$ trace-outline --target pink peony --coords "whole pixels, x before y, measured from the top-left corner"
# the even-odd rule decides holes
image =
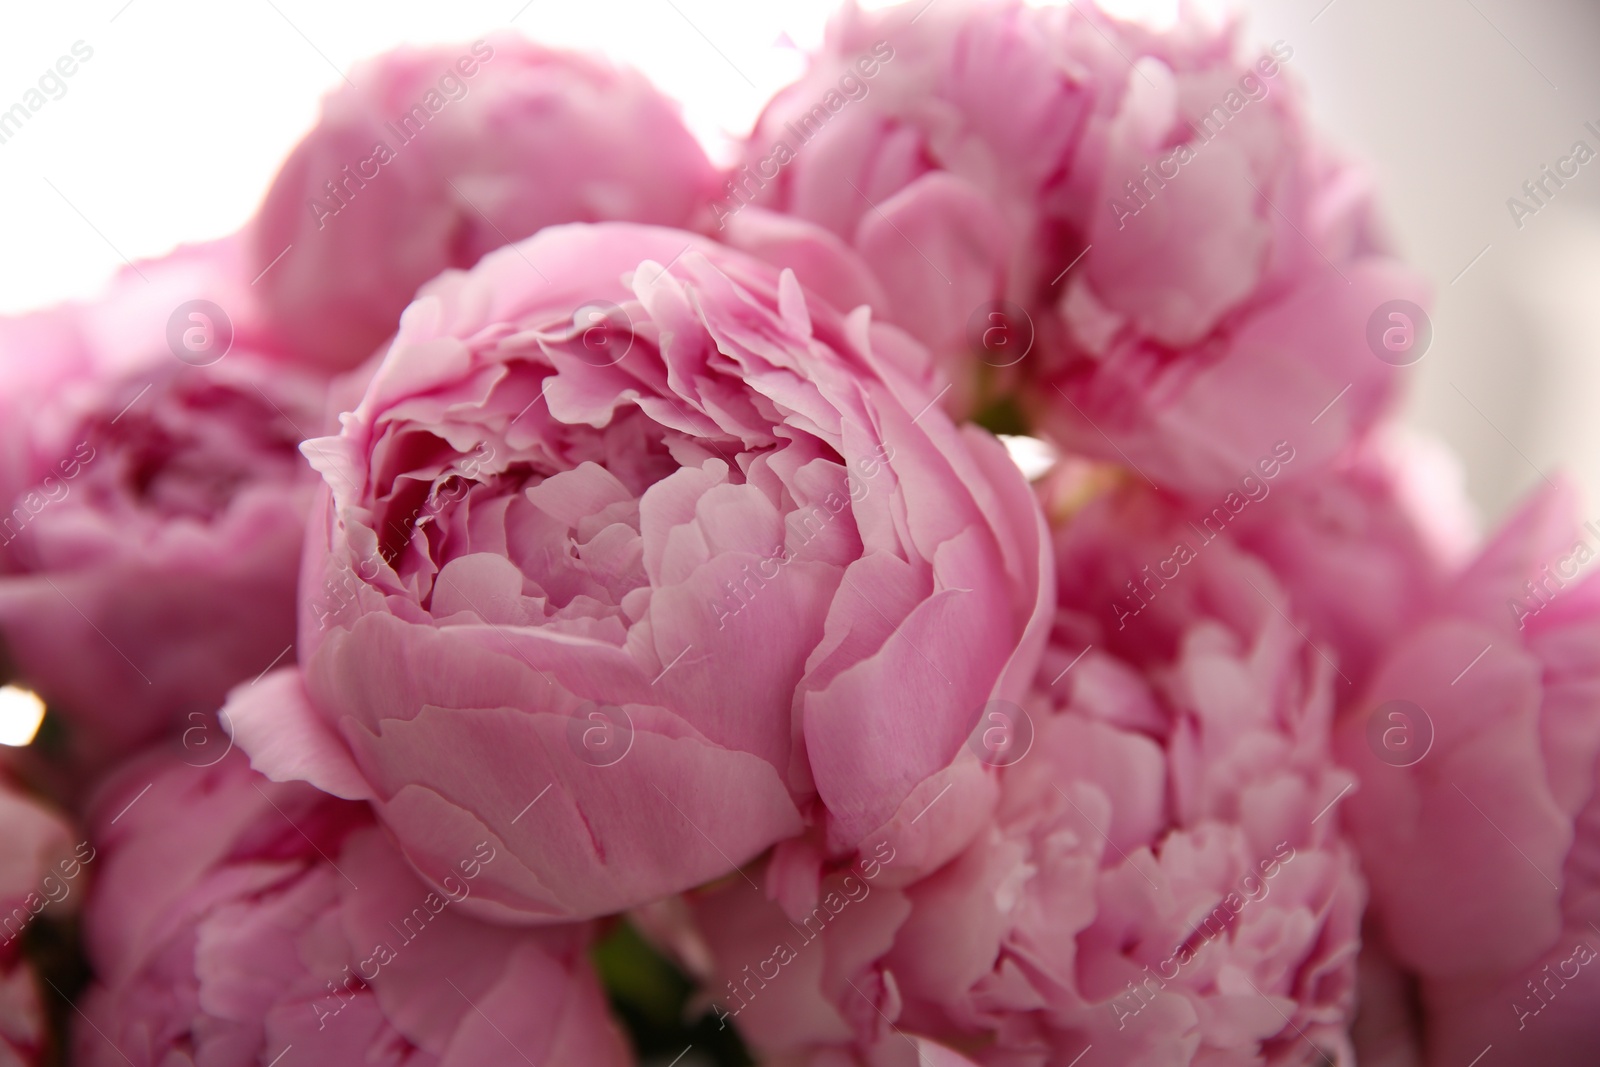
[[[87,376],[112,376],[148,366],[172,346],[168,331],[175,317],[182,323],[177,336],[182,343],[186,331],[199,326],[201,332],[187,336],[196,351],[184,349],[187,360],[202,364],[225,343],[240,351],[267,352],[255,302],[242,272],[246,269],[243,240],[236,236],[201,244],[180,246],[160,259],[142,261],[118,272],[96,300],[61,304],[17,316],[0,317],[0,363],[4,368],[4,388],[0,390],[0,408],[8,416],[0,422],[0,498],[9,501],[35,484],[32,419],[22,416],[41,397],[58,393]],[[204,321],[175,313],[187,302],[204,299],[224,309],[228,328],[206,334]]]
[[[1429,1064],[1468,1062],[1492,1042],[1522,1063],[1591,1064],[1600,1054],[1600,1034],[1593,1021],[1600,1004],[1600,976],[1588,966],[1600,953],[1600,634],[1600,585],[1581,571],[1600,551],[1600,533],[1578,522],[1573,494],[1563,486],[1537,494],[1433,603],[1421,621],[1392,642],[1361,704],[1343,719],[1338,735],[1341,757],[1361,778],[1342,811],[1372,884],[1372,920],[1393,958],[1418,977],[1427,1020]]]
[[[504,855],[487,843],[465,846],[441,895],[418,881],[361,805],[330,798],[302,784],[276,785],[253,773],[237,753],[203,770],[157,755],[128,765],[98,799],[93,821],[99,879],[85,916],[86,946],[96,975],[74,1035],[76,1062],[91,1067],[245,1067],[271,1063],[291,1048],[294,1063],[343,1067],[353,1064],[459,1067],[528,1061],[546,1067],[620,1067],[631,1060],[585,957],[588,929],[574,926],[522,932],[488,927],[464,916],[462,907]]]
[[[416,867],[437,880],[464,844],[488,838],[505,855],[474,900],[491,917],[548,920],[610,913],[719,877],[811,824],[830,855],[843,855],[899,815],[916,789],[949,766],[988,699],[1018,697],[1036,664],[1050,607],[1048,542],[1028,486],[992,436],[949,424],[919,379],[926,355],[900,332],[808,299],[794,279],[687,233],[622,224],[558,227],[435,282],[409,310],[381,368],[340,434],[304,446],[331,488],[311,541],[299,648],[305,683],[284,675],[238,691],[226,713],[258,769],[372,801]]]
[[[322,428],[323,383],[238,346],[214,311],[186,319],[181,311],[190,280],[207,277],[220,297],[223,246],[185,250],[122,275],[102,302],[66,306],[0,324],[0,590],[0,632],[14,672],[73,723],[76,754],[98,760],[196,715],[211,715],[231,686],[266,670],[294,641],[294,594],[305,519],[315,480],[296,448],[303,437]]]
[[[960,0],[933,5],[909,3],[870,13],[845,6],[806,75],[771,103],[747,143],[745,166],[732,174],[716,216],[736,238],[746,202],[815,223],[863,258],[884,288],[876,307],[929,344],[956,387],[947,398],[956,410],[998,417],[1018,402],[1071,449],[1133,466],[1160,486],[1191,494],[1226,491],[1275,440],[1290,439],[1303,457],[1290,479],[1300,481],[1325,466],[1386,409],[1401,373],[1368,350],[1368,319],[1388,300],[1424,301],[1421,283],[1391,260],[1378,236],[1362,177],[1330,157],[1306,129],[1303,108],[1283,68],[1294,52],[1284,41],[1250,54],[1232,24],[1216,30],[1189,18],[1165,33],[1118,21],[1082,4],[1034,10],[1015,0]]]
[[[422,283],[449,268],[468,268],[489,251],[557,223],[614,220],[685,226],[711,193],[716,173],[671,103],[638,74],[594,58],[545,48],[508,35],[453,48],[403,49],[352,69],[353,84],[327,96],[319,124],[296,149],[273,184],[251,235],[265,315],[287,348],[340,370],[356,365],[395,330],[398,317]]]
[[[1394,639],[1418,621],[1475,549],[1475,523],[1458,462],[1439,443],[1387,426],[1384,431],[1360,442],[1317,479],[1299,482],[1263,478],[1258,470],[1243,477],[1233,489],[1192,511],[1198,521],[1225,528],[1246,550],[1267,562],[1288,593],[1307,636],[1331,655],[1350,684],[1339,686],[1340,706],[1360,696],[1372,670]]]
[[[20,1067],[45,1062],[47,1036],[43,996],[54,996],[39,985],[22,952],[22,935],[39,915],[71,907],[72,881],[82,872],[83,860],[93,858],[93,852],[74,851],[70,828],[60,818],[0,778],[0,1065]]]
[[[1022,707],[993,707],[997,725],[1023,738],[998,763],[992,821],[956,859],[909,885],[896,876],[893,845],[863,849],[863,860],[830,873],[816,898],[786,912],[736,878],[689,897],[712,968],[718,1018],[737,1024],[756,1047],[784,1062],[876,1064],[914,1033],[938,1039],[985,1065],[1063,1067],[1092,1046],[1094,1061],[1127,1065],[1252,1064],[1352,1063],[1346,1031],[1354,1006],[1356,948],[1364,891],[1351,850],[1325,813],[1350,781],[1331,761],[1332,672],[1280,613],[1288,604],[1266,567],[1224,541],[1206,548],[1193,563],[1193,596],[1173,598],[1161,618],[1115,642],[1091,604],[1100,595],[1077,566],[1088,557],[1124,569],[1138,559],[1143,540],[1172,536],[1161,515],[1128,500],[1137,490],[1101,499],[1059,536],[1061,613],[1036,686]],[[1212,594],[1234,606],[1227,614],[1208,609]]]

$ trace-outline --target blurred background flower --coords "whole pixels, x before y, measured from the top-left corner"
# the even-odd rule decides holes
[[[5,13],[0,68],[15,73],[0,102],[13,103],[64,55],[75,74],[51,80],[50,101],[0,142],[0,193],[7,204],[8,257],[0,265],[0,313],[95,293],[122,261],[162,254],[176,244],[230,234],[253,213],[282,160],[314,120],[321,95],[340,85],[357,61],[398,45],[466,41],[507,25],[551,45],[603,50],[611,61],[634,65],[684,105],[688,124],[726,158],[729,138],[747,132],[766,99],[801,70],[800,48],[819,42],[830,1],[600,0],[578,5],[545,0],[464,0],[458,3],[280,0],[220,9],[197,0],[95,0],[71,6],[28,5]],[[1600,8],[1583,0],[1419,0],[1400,6],[1357,0],[1240,0],[1249,15],[1246,38],[1287,41],[1295,50],[1288,74],[1308,84],[1314,117],[1336,144],[1370,163],[1399,253],[1435,286],[1433,346],[1412,371],[1408,418],[1445,439],[1463,458],[1472,495],[1488,519],[1499,516],[1559,462],[1573,472],[1589,500],[1600,499],[1600,427],[1586,417],[1587,399],[1600,384],[1600,365],[1582,357],[1600,341],[1600,311],[1587,297],[1600,282],[1600,168],[1583,167],[1559,186],[1543,177],[1600,116],[1584,102],[1600,99],[1600,71],[1587,56],[1600,31]],[[1179,0],[1105,0],[1107,10],[1170,21]],[[1521,185],[1544,179],[1544,190],[1531,199]],[[1512,196],[1532,210],[1513,217]]]

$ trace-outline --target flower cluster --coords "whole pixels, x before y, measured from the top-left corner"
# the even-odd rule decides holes
[[[1480,546],[1449,457],[1392,418],[1405,378],[1385,324],[1421,315],[1427,287],[1389,251],[1362,174],[1312,133],[1287,41],[1252,49],[1237,26],[1185,17],[1161,31],[1077,4],[950,0],[839,14],[799,80],[772,100],[721,172],[660,94],[634,72],[507,36],[383,56],[351,71],[241,234],[128,267],[102,297],[0,322],[0,710],[47,704],[44,732],[0,765],[0,1063],[219,1067],[280,1064],[621,1066],[679,1053],[807,1067],[1394,1064],[1463,1067],[1489,1045],[1518,1062],[1584,1066],[1600,1055],[1600,791],[1600,594],[1572,492],[1555,482]],[[1029,479],[1007,449],[1019,434],[1045,442],[1052,466]]]

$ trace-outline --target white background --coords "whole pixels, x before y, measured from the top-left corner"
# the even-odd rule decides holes
[[[0,111],[12,105],[79,39],[95,50],[67,86],[0,149],[0,313],[94,292],[120,263],[234,231],[251,215],[285,154],[314,120],[319,99],[355,61],[402,43],[465,42],[509,25],[548,42],[590,49],[639,67],[684,104],[691,125],[711,143],[746,130],[766,97],[799,71],[795,50],[819,40],[829,0],[317,0],[111,0],[49,5],[0,0]],[[1288,69],[1310,88],[1314,112],[1332,139],[1373,164],[1399,245],[1436,286],[1433,348],[1415,369],[1410,419],[1447,439],[1465,459],[1472,493],[1491,517],[1547,474],[1570,469],[1600,503],[1600,431],[1592,414],[1600,381],[1600,160],[1585,167],[1549,207],[1516,228],[1504,201],[1583,136],[1586,118],[1600,126],[1600,10],[1586,0],[1250,0],[1249,37],[1287,40],[1296,51]],[[1112,9],[1164,9],[1162,0],[1118,0]]]

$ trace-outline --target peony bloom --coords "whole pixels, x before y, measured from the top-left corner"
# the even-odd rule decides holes
[[[1441,444],[1395,427],[1389,427],[1357,444],[1320,477],[1304,482],[1265,478],[1259,468],[1242,477],[1233,489],[1211,501],[1210,510],[1193,509],[1199,523],[1227,530],[1246,550],[1267,562],[1285,588],[1308,637],[1335,659],[1350,684],[1339,687],[1340,707],[1361,695],[1374,666],[1398,636],[1419,620],[1476,548],[1475,522],[1458,462]]]
[[[71,721],[75,754],[93,762],[194,717],[213,713],[230,687],[267,669],[294,641],[294,599],[299,552],[315,479],[296,449],[302,438],[322,427],[323,383],[244,348],[212,311],[182,316],[187,281],[224,270],[213,249],[187,249],[137,268],[149,283],[126,271],[101,303],[61,307],[0,325],[0,591],[0,632],[12,671]]]
[[[506,34],[460,47],[397,51],[351,70],[353,83],[327,97],[319,124],[294,151],[273,184],[251,235],[266,319],[287,348],[337,370],[354,367],[395,331],[398,318],[421,284],[448,268],[469,268],[486,253],[554,223],[623,220],[678,226],[688,224],[716,184],[715,172],[676,111],[641,75],[586,56],[545,48]]]
[[[202,770],[157,754],[129,764],[97,799],[92,823],[99,879],[85,915],[86,945],[96,975],[74,1035],[76,1063],[97,1067],[131,1063],[138,1067],[259,1067],[293,1048],[295,1063],[338,1067],[356,1064],[454,1067],[527,1061],[546,1067],[621,1067],[631,1060],[585,957],[586,927],[507,932],[464,917],[461,907],[504,855],[488,844],[465,846],[441,894],[419,882],[361,805],[337,800],[301,784],[276,785],[255,774],[234,754]]]
[[[238,691],[226,712],[258,770],[311,781],[342,796],[370,798],[417,868],[436,881],[466,843],[487,839],[504,855],[473,900],[491,917],[544,920],[604,915],[722,876],[810,824],[828,855],[848,854],[875,830],[899,819],[913,792],[949,765],[989,699],[1016,698],[1035,668],[1051,605],[1048,546],[1029,487],[992,436],[949,424],[920,379],[926,354],[901,333],[809,299],[792,277],[684,232],[614,224],[553,228],[434,283],[408,311],[381,367],[340,434],[304,446],[330,487],[310,541],[299,651],[304,681],[287,674]]]
[[[1600,951],[1600,670],[1600,585],[1581,573],[1600,551],[1600,537],[1590,524],[1579,526],[1573,492],[1561,485],[1540,492],[1501,531],[1412,628],[1393,639],[1360,705],[1345,716],[1338,733],[1340,758],[1360,775],[1360,786],[1341,810],[1372,884],[1372,921],[1392,957],[1417,977],[1426,1014],[1429,1064],[1468,1062],[1490,1044],[1514,1050],[1519,1062],[1585,1065],[1600,1057],[1600,1034],[1594,1026],[1600,987],[1589,967]],[[1464,887],[1441,895],[1440,886]]]
[[[933,5],[909,3],[873,12],[844,7],[805,76],[768,105],[716,212],[721,227],[737,236],[746,203],[811,222],[864,259],[884,288],[876,308],[930,345],[955,387],[947,398],[956,411],[1015,419],[1017,405],[1072,450],[1133,466],[1159,486],[1190,495],[1226,491],[1276,440],[1289,439],[1302,454],[1291,481],[1320,470],[1387,408],[1401,373],[1368,348],[1368,320],[1386,301],[1425,301],[1421,283],[1392,260],[1378,236],[1363,178],[1328,155],[1306,128],[1304,110],[1284,68],[1294,52],[1284,41],[1256,54],[1243,49],[1235,25],[1215,28],[1188,19],[1158,33],[1078,4],[1033,9],[1016,0],[961,0]]]
[[[998,724],[1024,736],[991,773],[998,787],[991,822],[950,864],[909,883],[896,875],[894,845],[876,842],[857,863],[832,870],[813,899],[787,911],[736,878],[688,897],[711,969],[718,1016],[779,1062],[869,1065],[904,1047],[906,1034],[929,1035],[987,1066],[1065,1067],[1092,1046],[1095,1062],[1148,1065],[1353,1063],[1346,1033],[1354,1007],[1356,950],[1364,892],[1353,854],[1326,813],[1350,781],[1331,761],[1332,671],[1280,613],[1288,604],[1265,566],[1225,541],[1203,548],[1183,580],[1192,590],[1167,589],[1150,606],[1164,610],[1113,639],[1087,559],[1130,574],[1146,546],[1179,537],[1151,499],[1120,489],[1092,503],[1058,538],[1061,610],[1038,682],[1021,707],[995,709]],[[1234,607],[1226,614],[1207,607],[1211,596]]]
[[[243,273],[246,269],[244,241],[236,235],[207,243],[181,246],[159,259],[142,261],[118,272],[96,300],[62,304],[21,315],[0,317],[0,366],[4,366],[4,387],[0,391],[0,408],[8,415],[0,424],[0,498],[8,502],[34,485],[33,428],[31,407],[42,397],[57,394],[85,377],[114,375],[151,365],[157,352],[168,353],[176,340],[190,364],[206,364],[218,351],[268,352],[255,301]],[[226,324],[190,317],[186,303],[203,300],[222,308]]]
[[[71,830],[57,815],[18,792],[8,782],[0,781],[0,1065],[26,1067],[46,1061],[47,1034],[42,996],[54,996],[38,984],[23,954],[22,935],[37,917],[56,906],[76,907],[72,891],[85,862],[93,860],[93,849],[73,849]]]

